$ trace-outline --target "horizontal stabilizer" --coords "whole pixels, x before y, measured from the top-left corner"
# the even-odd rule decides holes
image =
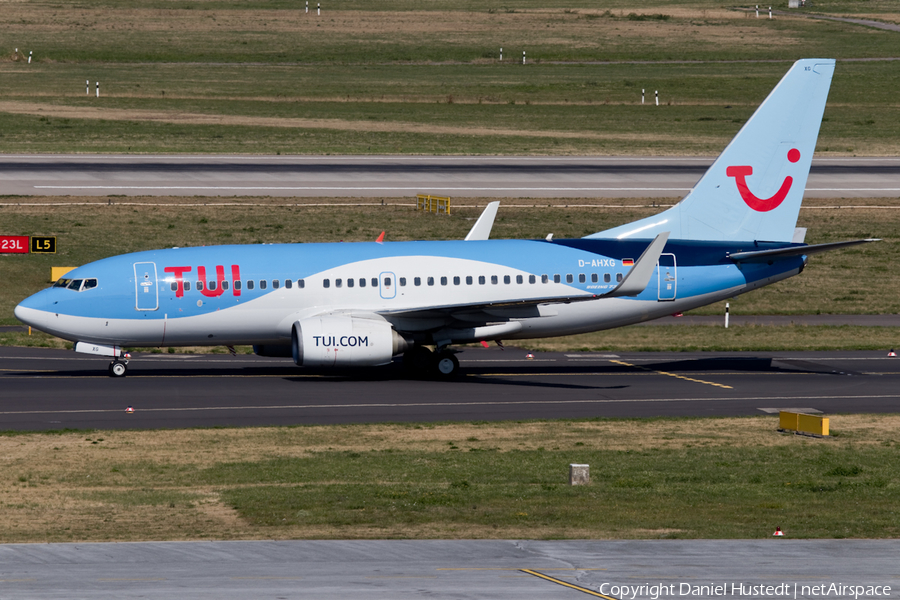
[[[729,254],[728,257],[736,262],[761,262],[770,260],[774,258],[781,258],[793,256],[808,255],[849,247],[865,243],[880,241],[880,239],[861,239],[857,240],[811,245],[795,246],[784,248],[768,250],[740,252]]]

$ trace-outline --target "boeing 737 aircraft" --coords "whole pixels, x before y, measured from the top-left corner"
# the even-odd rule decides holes
[[[450,345],[489,340],[510,340],[569,335],[629,325],[720,301],[799,274],[811,254],[872,240],[804,245],[802,229],[794,231],[836,61],[829,59],[806,59],[797,61],[683,201],[660,214],[579,239],[488,240],[497,206],[492,202],[465,240],[439,241],[217,246],[155,250],[112,257],[84,265],[17,306],[14,314],[27,325],[74,342],[74,351],[111,357],[110,375],[125,376],[128,356],[122,347],[249,344],[263,356],[291,356],[298,366],[384,365],[401,353],[405,362],[440,376],[452,376],[460,368]]]

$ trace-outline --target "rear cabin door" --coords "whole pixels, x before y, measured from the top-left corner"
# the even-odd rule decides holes
[[[158,286],[156,266],[154,262],[140,262],[134,264],[135,283],[136,293],[136,310],[141,311],[153,311],[159,309]]]
[[[674,254],[665,253],[660,255],[658,262],[658,301],[675,301],[677,293],[677,283],[676,260]]]

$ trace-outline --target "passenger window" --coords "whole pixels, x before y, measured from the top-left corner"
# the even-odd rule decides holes
[[[542,283],[544,283],[545,284],[549,282],[549,278],[548,275],[544,274],[542,274],[541,277]]]
[[[479,276],[478,278],[478,282],[480,285],[484,285],[486,282],[485,276]]]
[[[596,283],[599,281],[599,277],[597,273],[592,273],[591,278],[592,283]]]
[[[288,289],[291,289],[293,285],[293,281],[289,279],[286,279],[284,283],[284,287]],[[239,282],[234,282],[237,284],[239,284]]]
[[[305,280],[303,279],[299,279],[297,283],[298,283],[298,288],[302,289],[305,288]]]
[[[330,286],[330,279],[324,279],[323,282],[323,287],[325,288],[329,288]]]
[[[621,273],[617,273],[616,276],[616,280],[617,282],[621,282],[623,279],[623,274]]]
[[[191,282],[189,281],[184,281],[183,283],[183,287],[184,291],[191,291]],[[238,284],[241,282],[235,282]],[[240,289],[239,286],[238,289]]]
[[[207,289],[211,291],[212,291],[216,290],[217,286],[217,282],[214,280],[210,280],[207,285]]]
[[[343,282],[341,278],[337,278],[335,281],[335,287],[338,288],[342,287],[342,284]]]
[[[441,285],[444,286],[448,285],[448,278],[446,277],[441,277],[440,280]]]
[[[255,284],[253,280],[249,280],[245,283],[247,283],[247,289],[249,290],[253,290],[255,286]]]
[[[517,275],[516,278],[516,283],[519,284],[523,284],[524,282],[523,276],[521,275]]]
[[[416,286],[420,286],[421,284],[421,278],[419,277],[415,277],[414,280],[414,285]]]
[[[198,291],[202,291],[204,288],[203,282],[201,281],[197,281],[196,284],[196,288]]]
[[[176,292],[178,287],[177,282],[173,282],[175,281],[171,282],[170,287],[171,291]]]
[[[554,274],[553,279],[554,283],[561,283],[561,278],[560,274]]]
[[[471,276],[466,276],[466,284],[468,285],[472,285],[473,283],[473,277]]]
[[[360,278],[359,281],[359,287],[366,287],[366,279],[364,278]],[[405,285],[405,278],[401,278],[400,281],[401,285]]]
[[[491,283],[495,285],[498,283],[498,276],[494,275],[492,276],[491,277]]]
[[[391,285],[392,284],[391,279],[390,277],[385,277],[383,281],[384,281],[384,286],[389,288]]]
[[[405,287],[407,282],[406,278],[401,276],[398,280],[399,284],[401,287]],[[361,278],[360,282],[362,287],[365,287],[365,280]]]
[[[259,289],[263,290],[267,288],[267,281],[265,280],[260,280],[259,283]]]
[[[242,284],[241,280],[235,280],[233,286],[235,290],[240,291],[242,288]]]
[[[229,289],[229,282],[227,281],[223,281],[222,284],[222,289],[225,290]]]
[[[276,279],[272,281],[272,285],[273,289],[279,289],[280,285],[280,281]]]
[[[353,288],[354,286],[354,279],[350,278],[347,281],[347,287],[349,288]]]
[[[609,273],[605,273],[604,276],[604,281],[605,283],[609,283],[611,281],[611,277]]]
[[[371,286],[374,287],[378,287],[378,279],[376,278],[371,278]]]
[[[433,286],[434,284],[434,278],[432,277],[428,277],[427,280],[427,285],[429,286]]]
[[[568,283],[572,283],[574,282],[574,278],[572,274],[567,274],[566,277],[566,282]]]
[[[579,274],[579,283],[585,283],[586,281],[586,275],[584,274]]]
[[[536,276],[534,275],[529,275],[529,284],[535,284],[536,282]]]
[[[504,282],[504,284],[509,284],[511,283],[511,279],[509,275],[505,275],[503,280]]]
[[[460,285],[461,281],[459,276],[454,276],[453,279],[453,284],[457,286]]]

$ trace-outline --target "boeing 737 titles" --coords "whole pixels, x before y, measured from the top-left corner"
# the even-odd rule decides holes
[[[685,198],[673,207],[657,215],[578,239],[488,240],[498,204],[492,202],[464,240],[440,241],[214,246],[155,250],[106,258],[77,268],[48,288],[20,302],[14,314],[27,325],[74,342],[74,351],[111,357],[110,375],[125,376],[128,357],[122,347],[249,344],[263,356],[291,356],[299,366],[383,365],[402,353],[406,363],[444,377],[455,375],[460,366],[450,346],[460,343],[562,336],[625,326],[717,302],[799,274],[811,254],[873,240],[806,245],[796,224],[835,64],[833,59],[798,60]]]

